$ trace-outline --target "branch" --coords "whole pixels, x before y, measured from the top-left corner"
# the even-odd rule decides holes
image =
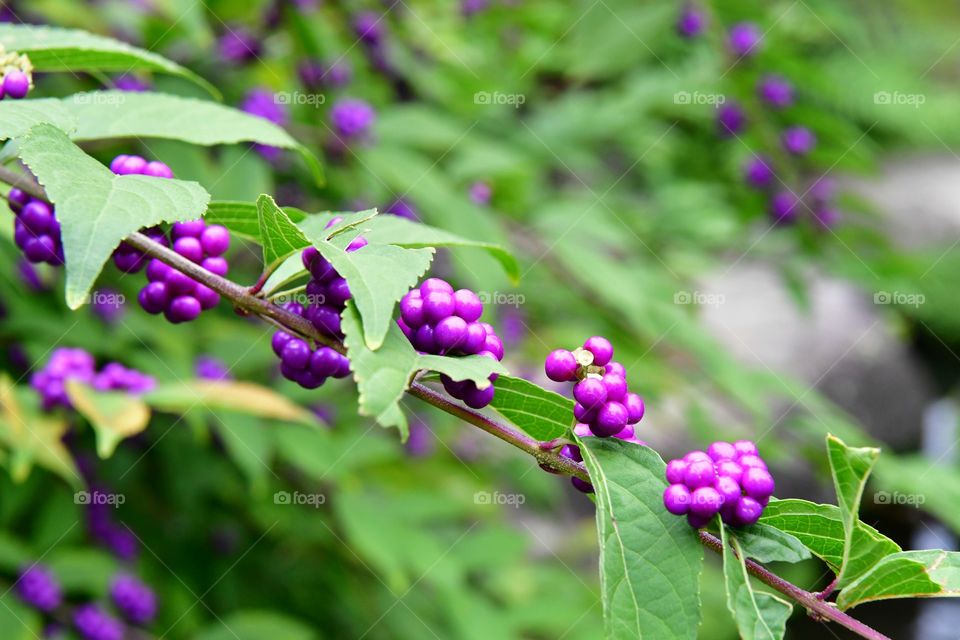
[[[343,344],[322,334],[306,319],[253,294],[250,289],[212,273],[141,233],[135,232],[124,240],[127,244],[151,257],[155,258],[193,278],[230,300],[236,308],[260,316],[274,324],[321,344],[332,347],[341,353],[347,353]],[[543,443],[515,429],[488,416],[455,403],[442,394],[417,381],[412,381],[406,393],[493,435],[534,457],[539,463],[589,482],[590,478],[583,464],[559,455],[553,442]],[[869,640],[891,640],[890,638],[842,612],[833,604],[827,602],[774,574],[752,560],[746,559],[747,570],[760,581],[800,604],[818,619],[832,621]],[[37,198],[47,199],[44,189],[30,178],[0,166],[0,180],[18,188]],[[721,555],[723,551],[721,540],[701,529],[699,535],[700,543]]]

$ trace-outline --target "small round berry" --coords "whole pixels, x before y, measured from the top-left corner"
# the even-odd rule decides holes
[[[629,416],[628,421],[629,424],[636,424],[643,418],[645,411],[645,406],[643,400],[638,394],[632,393],[627,393],[623,402],[627,408]]]
[[[342,308],[345,304],[352,296],[348,283],[344,278],[338,277],[329,282],[326,289],[326,294],[327,304]]]
[[[329,347],[324,346],[316,350],[310,358],[309,366],[311,371],[318,377],[327,377],[332,376],[339,370],[341,357],[339,353]]]
[[[762,189],[770,185],[774,179],[775,175],[771,162],[766,157],[754,156],[747,163],[744,167],[744,177],[749,186],[758,189]]]
[[[174,175],[171,169],[165,163],[157,161],[152,161],[147,163],[142,172],[143,175],[161,178],[172,179]]]
[[[483,305],[479,297],[472,291],[468,289],[460,289],[453,294],[455,306],[455,314],[469,323],[475,322],[481,317],[483,310]]]
[[[157,259],[151,259],[147,265],[146,272],[147,279],[152,282],[165,281],[166,277],[173,268]]]
[[[435,353],[438,349],[434,337],[434,330],[430,325],[424,324],[415,332],[413,344],[416,349],[425,353]]]
[[[732,53],[738,57],[753,56],[759,48],[763,35],[759,28],[755,24],[748,22],[743,22],[732,25],[728,34],[728,45]]]
[[[581,438],[590,437],[593,435],[588,424],[582,422],[578,422],[574,427],[573,431],[575,436]]]
[[[476,388],[471,381],[468,380],[456,381],[444,374],[441,374],[440,379],[446,391],[452,396],[456,398],[462,398],[472,389]]]
[[[579,403],[575,403],[573,413],[578,422],[588,424],[594,422],[596,418],[597,411],[588,409]]]
[[[339,358],[339,365],[336,372],[333,375],[333,377],[339,379],[348,377],[351,373],[350,360],[345,356],[338,354]]]
[[[635,430],[634,426],[628,423],[620,432],[616,433],[613,437],[619,439],[631,441],[635,439]]]
[[[761,79],[757,88],[758,94],[762,100],[772,107],[780,109],[790,106],[793,102],[793,87],[791,83],[783,77],[775,74],[770,74]]]
[[[400,302],[400,310],[401,316],[405,323],[412,329],[417,329],[424,324],[425,320],[424,313],[424,304],[422,296],[419,295],[419,291],[415,290],[418,295],[407,294]]]
[[[794,193],[787,191],[783,191],[775,194],[771,197],[768,205],[770,214],[776,222],[787,223],[791,222],[796,218],[800,211],[802,206],[802,202]]]
[[[763,511],[763,506],[754,499],[749,496],[743,496],[739,501],[734,512],[737,525],[744,526],[752,525],[758,521]]]
[[[450,351],[460,346],[466,338],[467,323],[463,318],[456,316],[449,316],[437,323],[434,329],[434,339],[438,347],[445,351]]]
[[[198,263],[203,259],[203,248],[200,241],[196,238],[192,237],[183,237],[176,240],[173,244],[173,249],[182,256],[193,262]]]
[[[602,382],[605,387],[607,392],[607,396],[610,400],[623,401],[627,392],[627,384],[624,378],[615,374],[607,373],[602,378]]]
[[[784,149],[789,153],[793,155],[804,155],[810,152],[816,145],[816,137],[810,129],[802,126],[794,126],[786,129],[782,134],[781,139]]]
[[[341,332],[341,315],[334,309],[327,306],[314,306],[309,309],[307,313],[308,318],[318,331],[330,336],[338,336]]]
[[[584,341],[583,348],[592,353],[594,357],[594,365],[602,367],[609,363],[613,355],[613,347],[609,340],[600,336],[594,336]]]
[[[628,413],[626,408],[622,403],[611,401],[602,405],[597,413],[597,418],[591,425],[591,429],[594,434],[599,437],[609,437],[621,431],[626,425],[628,417]]]
[[[142,265],[142,256],[136,253],[122,252],[118,249],[113,255],[113,262],[117,269],[125,273],[136,273]]]
[[[122,175],[139,175],[143,173],[147,166],[147,162],[143,157],[133,155],[127,157],[123,164],[121,172]]]
[[[593,377],[588,377],[574,385],[573,394],[577,402],[587,409],[593,409],[606,402],[607,398],[607,389],[601,380]]]
[[[669,483],[674,484],[685,482],[685,475],[688,465],[688,463],[680,459],[673,459],[666,466],[666,478]]]
[[[733,445],[727,442],[718,441],[711,444],[708,448],[707,452],[711,459],[715,461],[726,460],[731,460],[735,458],[737,454],[736,450]]]
[[[691,495],[690,511],[695,514],[704,517],[711,517],[719,512],[724,500],[723,496],[715,489],[711,486],[704,486],[694,490]]]
[[[204,258],[200,264],[206,270],[222,277],[226,275],[229,269],[227,261],[222,257],[219,256],[215,257],[210,257]]]
[[[667,511],[675,515],[684,515],[690,510],[691,500],[691,492],[684,484],[671,484],[665,490],[663,496],[663,501]]]
[[[484,389],[469,389],[462,399],[467,406],[476,409],[480,409],[486,407],[492,400],[495,394],[495,388],[491,385]]]
[[[718,476],[713,486],[724,499],[724,503],[731,503],[737,501],[741,496],[741,487],[736,481],[728,476]]]
[[[695,450],[687,453],[683,458],[684,462],[691,463],[697,461],[702,461],[713,462],[709,455],[702,451]]]
[[[504,356],[504,348],[501,340],[496,334],[488,333],[484,343],[484,350],[493,353],[496,357],[497,360],[502,360]]]
[[[21,99],[25,97],[29,91],[30,85],[30,79],[28,75],[22,71],[18,70],[12,70],[3,77],[3,91],[4,95],[14,99]]]
[[[54,575],[41,565],[34,564],[21,571],[16,582],[16,589],[19,596],[25,603],[41,611],[50,612],[59,607],[62,601],[62,593],[60,584]]]
[[[175,298],[171,301],[165,312],[165,317],[172,323],[188,322],[197,318],[200,314],[202,310],[200,303],[195,297],[184,295]]]
[[[208,310],[217,306],[220,301],[220,296],[217,292],[203,284],[197,282],[192,295],[197,298],[200,303],[203,310]]]
[[[278,331],[273,334],[271,341],[271,346],[274,352],[277,356],[281,356],[284,348],[289,341],[294,337],[288,333],[282,331]]]
[[[436,290],[430,291],[423,295],[424,315],[426,320],[432,324],[438,323],[442,320],[452,315],[455,309],[453,294],[443,291]]]
[[[121,174],[126,161],[129,156],[125,154],[122,154],[117,156],[111,161],[110,168],[111,171],[116,174]]]
[[[56,257],[56,244],[50,236],[46,235],[41,235],[29,239],[25,244],[23,249],[26,256],[29,261],[34,263],[47,262]]]
[[[192,293],[197,283],[188,276],[175,269],[170,269],[165,276],[164,281],[167,285],[170,292],[174,295],[184,295]]]
[[[462,352],[468,355],[478,354],[483,351],[486,343],[486,330],[478,323],[474,322],[467,325],[464,339],[459,348]],[[496,358],[495,354],[491,354]]]
[[[113,580],[110,590],[110,595],[119,610],[127,620],[135,624],[142,625],[147,624],[155,617],[157,609],[156,597],[153,591],[145,584],[135,577],[127,575],[120,575]]]
[[[316,389],[323,385],[327,378],[316,376],[308,367],[307,369],[300,371],[296,377],[296,382],[302,387],[306,389]]]
[[[40,200],[32,200],[22,208],[19,218],[25,227],[35,234],[42,234],[47,232],[51,227],[54,216],[53,211],[47,203]]]
[[[758,450],[756,446],[752,441],[746,440],[740,440],[733,443],[734,448],[738,455],[758,455]]]
[[[569,458],[578,462],[582,462],[583,458],[579,446],[575,445],[566,445],[561,449],[560,454],[561,456]]]
[[[680,14],[677,20],[676,26],[677,34],[684,38],[693,38],[701,34],[704,30],[707,22],[706,15],[698,8],[694,6],[687,6]]]
[[[141,306],[149,313],[157,314],[163,311],[170,301],[170,295],[168,287],[165,282],[151,282],[142,289]]]
[[[766,470],[767,467],[764,461],[757,455],[741,455],[736,462],[745,470],[752,467]]]
[[[716,476],[715,470],[712,461],[697,460],[689,463],[684,476],[684,481],[687,486],[692,489],[710,486],[715,482]]]
[[[721,460],[715,465],[718,476],[727,476],[739,483],[743,472],[743,468],[738,463],[731,460]]]
[[[594,493],[594,488],[592,484],[588,482],[584,481],[577,477],[573,476],[571,479],[571,484],[579,491],[586,494],[590,494]]]
[[[744,470],[741,480],[741,484],[745,493],[758,501],[768,498],[774,493],[775,487],[774,481],[770,473],[763,469],[754,467],[750,467]]]
[[[172,226],[172,236],[174,240],[184,237],[190,237],[199,238],[205,228],[205,223],[202,219],[192,220],[193,221],[175,222]]]
[[[556,382],[565,382],[573,380],[576,376],[578,365],[574,355],[570,351],[562,349],[557,349],[548,354],[545,363],[545,372],[548,378]]]
[[[302,370],[306,368],[310,360],[312,353],[310,347],[304,340],[297,338],[293,338],[286,343],[281,354],[282,361],[291,367],[298,370]]]
[[[441,291],[452,295],[454,291],[453,287],[447,282],[439,278],[429,278],[420,285],[419,289],[423,297],[425,297],[432,291]]]
[[[695,529],[699,529],[704,527],[708,525],[714,516],[702,516],[691,512],[687,514],[687,520],[691,527]]]
[[[605,374],[611,374],[618,375],[625,379],[627,376],[625,367],[619,362],[612,361],[605,365],[604,366],[605,370],[604,371]]]
[[[230,234],[226,227],[219,225],[210,225],[205,228],[200,237],[200,242],[204,251],[207,256],[219,256],[226,252],[230,244]]]
[[[737,104],[733,102],[727,102],[716,107],[716,121],[718,130],[721,135],[725,137],[733,136],[743,131],[747,123],[747,116],[743,109]]]

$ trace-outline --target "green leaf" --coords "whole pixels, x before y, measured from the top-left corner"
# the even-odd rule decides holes
[[[158,71],[180,76],[192,81],[219,98],[220,92],[208,82],[191,71],[161,56],[114,39],[79,30],[20,24],[0,24],[0,43],[6,50],[28,55],[35,71],[63,71],[80,72],[107,71],[130,72],[138,70]]]
[[[75,116],[68,111],[59,99],[50,98],[25,100],[10,100],[0,101],[0,140],[20,137],[27,133],[33,126],[42,123],[49,123],[67,133],[74,133],[78,124]]]
[[[845,610],[869,601],[909,597],[960,597],[960,552],[937,550],[916,550],[897,553],[884,558],[868,572],[846,586],[838,595],[837,603],[840,608]]]
[[[853,540],[861,498],[868,477],[880,454],[879,448],[853,448],[846,445],[838,438],[828,434],[827,439],[827,449],[844,530],[844,546],[843,561],[838,578],[838,585],[844,586],[851,580],[849,565],[851,556],[854,552]]]
[[[77,120],[77,130],[72,137],[76,140],[95,140],[116,138],[161,138],[178,140],[205,146],[246,142],[294,150],[301,155],[319,184],[323,184],[323,170],[316,156],[281,127],[263,118],[214,102],[160,93],[144,92],[100,91],[73,95],[63,100],[63,108]]]
[[[280,613],[268,611],[247,610],[231,614],[193,635],[194,640],[262,640],[266,638],[274,638],[286,640],[315,640],[319,637],[304,623]]]
[[[257,199],[257,206],[259,221],[259,233],[263,251],[264,268],[269,271],[273,271],[286,258],[295,252],[311,244],[305,235],[290,219],[269,195],[264,194]]]
[[[382,427],[396,426],[404,442],[408,436],[408,425],[405,417],[399,406],[399,402],[418,366],[419,358],[409,341],[395,324],[389,326],[383,344],[375,351],[370,350],[364,340],[359,313],[351,299],[342,315],[342,328],[354,378],[359,390],[359,414],[374,418]]]
[[[504,248],[496,244],[470,240],[449,232],[392,215],[381,215],[368,223],[368,228],[364,228],[364,235],[369,241],[384,244],[391,244],[411,248],[434,247],[456,247],[477,248],[484,250],[500,263],[507,275],[516,283],[520,278],[519,264],[514,256]]]
[[[43,618],[39,612],[27,606],[20,601],[12,589],[7,589],[5,594],[0,597],[0,628],[4,629],[6,640],[36,640],[43,637],[45,624]]]
[[[542,388],[524,379],[505,376],[500,376],[495,383],[496,393],[490,406],[525,432],[536,439],[544,441],[568,435],[573,425],[573,400]]]
[[[66,386],[73,407],[90,422],[96,434],[97,450],[99,456],[104,459],[110,457],[122,440],[141,433],[148,426],[151,415],[149,406],[139,397],[123,392],[97,392],[92,387],[71,380]]]
[[[955,465],[932,465],[928,457],[918,454],[911,455],[883,456],[876,466],[873,475],[878,486],[883,488],[874,495],[875,502],[879,504],[894,497],[906,499],[908,504],[920,508],[932,514],[956,531],[960,531],[960,510],[956,509],[960,501],[960,471]]]
[[[226,226],[232,233],[261,244],[260,220],[258,207],[256,203],[232,201],[213,201],[208,206],[205,219],[208,223]],[[283,207],[283,211],[290,220],[296,223],[305,219],[308,215],[294,207]]]
[[[143,227],[152,226],[164,221],[182,221],[201,217],[209,200],[207,192],[196,183],[142,176],[117,176],[70,141],[64,133],[52,125],[41,124],[34,127],[21,141],[20,154],[56,206],[57,217],[61,224],[66,266],[66,298],[69,308],[76,309],[86,302],[87,294],[112,252],[127,235]]]
[[[761,563],[776,562],[785,562],[794,563],[811,558],[810,552],[798,538],[786,532],[763,523],[758,523],[753,525],[737,529],[736,536],[739,543],[747,557],[753,558]]]
[[[696,639],[699,620],[699,578],[703,563],[703,550],[696,533],[684,519],[669,514],[663,507],[662,496],[665,487],[665,465],[658,455],[649,448],[612,439],[582,438],[581,449],[596,493],[602,594],[606,636],[608,640],[644,638],[666,640],[681,638]]]
[[[227,453],[248,479],[255,490],[262,491],[267,485],[268,477],[272,472],[270,465],[273,456],[274,444],[273,430],[255,416],[234,411],[222,410],[215,412],[216,418],[214,425],[224,443]]]
[[[54,549],[44,562],[58,578],[66,592],[72,594],[83,594],[88,596],[101,597],[107,594],[111,579],[116,575],[118,568],[118,561],[107,552],[94,549],[80,548],[67,548],[65,549]]]
[[[417,368],[446,374],[455,381],[472,380],[479,389],[484,389],[491,384],[489,378],[493,374],[507,375],[507,371],[502,363],[491,358],[475,355],[463,357],[450,357],[431,355],[418,355]]]
[[[380,348],[391,326],[395,326],[393,312],[397,302],[414,286],[429,267],[433,257],[434,249],[407,249],[395,246],[371,243],[359,250],[348,252],[326,239],[340,227],[322,233],[300,226],[320,252],[349,284],[353,301],[362,319],[363,335],[367,347],[375,351]]]
[[[187,382],[165,384],[143,396],[143,400],[156,410],[172,413],[186,413],[195,409],[221,409],[266,418],[315,425],[316,421],[310,412],[292,402],[284,396],[269,388],[254,383],[238,381],[220,381],[195,380]]]
[[[797,499],[771,500],[759,522],[795,536],[815,555],[823,560],[835,574],[839,574],[844,560],[845,533],[841,511],[837,506],[819,504]],[[852,540],[853,552],[848,560],[847,574],[852,581],[889,554],[900,552],[900,546],[862,521],[857,520]]]
[[[744,552],[737,537],[727,535],[726,528],[721,522],[720,527],[721,539],[723,543],[723,565],[728,607],[736,622],[741,637],[745,640],[780,640],[784,635],[786,622],[792,611],[792,604],[769,593],[753,590],[746,566]]]

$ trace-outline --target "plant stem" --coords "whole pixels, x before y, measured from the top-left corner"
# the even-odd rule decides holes
[[[273,324],[330,347],[341,353],[347,353],[343,344],[322,334],[306,319],[251,293],[251,289],[212,273],[143,234],[136,232],[126,238],[125,242],[132,247],[180,271],[232,301],[235,307],[262,317]],[[560,441],[541,442],[484,414],[454,403],[444,395],[417,381],[412,381],[407,390],[408,394],[493,435],[534,457],[541,464],[588,482],[590,478],[583,464],[559,455],[555,446]],[[760,581],[800,604],[821,620],[830,620],[869,640],[891,640],[889,637],[860,622],[838,609],[835,604],[826,602],[817,594],[806,591],[772,573],[754,561],[746,559],[747,570]],[[33,197],[48,200],[43,188],[29,177],[0,166],[0,180],[21,189]],[[722,554],[722,541],[705,531],[699,531],[700,542],[709,549]]]

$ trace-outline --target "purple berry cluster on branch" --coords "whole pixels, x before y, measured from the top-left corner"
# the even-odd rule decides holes
[[[66,388],[67,381],[72,380],[90,385],[101,391],[122,391],[133,394],[141,394],[151,391],[157,384],[153,377],[115,362],[109,362],[97,373],[94,356],[82,349],[76,348],[58,348],[53,351],[45,367],[33,373],[30,382],[31,386],[40,394],[42,407],[46,411],[50,411],[57,407],[72,408]]]
[[[54,208],[50,203],[32,197],[20,189],[12,188],[8,194],[8,205],[15,215],[14,224],[14,242],[30,263],[45,263],[56,266],[62,265],[64,261],[60,224],[56,218]]]
[[[348,358],[330,347],[320,344],[315,350],[307,341],[283,331],[277,331],[272,337],[272,349],[281,361],[280,371],[282,376],[306,389],[316,389],[323,385],[329,377],[344,378],[350,375],[350,363]],[[291,302],[284,305],[286,310],[309,319],[308,311],[300,303]],[[337,325],[339,328],[339,315],[337,315]]]
[[[124,625],[98,605],[93,603],[88,603],[75,608],[73,615],[73,624],[77,631],[84,640],[123,640],[125,633]]]
[[[110,588],[110,596],[117,609],[126,620],[133,624],[140,625],[149,624],[156,615],[158,606],[156,596],[152,589],[135,576],[122,574],[115,577]]]
[[[665,508],[674,515],[686,515],[690,525],[695,528],[705,527],[718,512],[725,524],[732,526],[747,526],[757,522],[775,489],[775,483],[753,442],[744,440],[732,443],[720,441],[712,443],[706,451],[692,451],[680,459],[671,460],[666,466],[666,478],[669,485],[664,492],[663,499]]]
[[[61,585],[54,575],[44,566],[38,564],[34,564],[25,568],[20,572],[16,585],[16,591],[21,600],[26,604],[42,612],[48,613],[53,611],[61,605],[63,598]]]
[[[468,289],[455,290],[448,282],[439,278],[428,278],[418,287],[411,290],[401,299],[399,325],[404,334],[415,348],[422,353],[449,356],[478,355],[500,361],[504,358],[504,345],[491,324],[480,321],[483,311],[483,303],[476,293]],[[442,374],[441,380],[447,393],[475,409],[483,408],[492,401],[495,393],[493,385],[480,390],[472,380],[456,381]],[[496,373],[490,377],[491,382],[496,381]]]
[[[578,423],[586,424],[592,435],[599,437],[616,437],[627,440],[634,438],[634,427],[643,417],[645,408],[642,398],[628,389],[625,369],[620,363],[613,361],[613,347],[609,340],[600,336],[595,336],[586,340],[582,346],[573,352],[561,349],[550,352],[545,363],[545,372],[550,379],[557,382],[576,381],[573,392],[575,401],[574,415]]]

